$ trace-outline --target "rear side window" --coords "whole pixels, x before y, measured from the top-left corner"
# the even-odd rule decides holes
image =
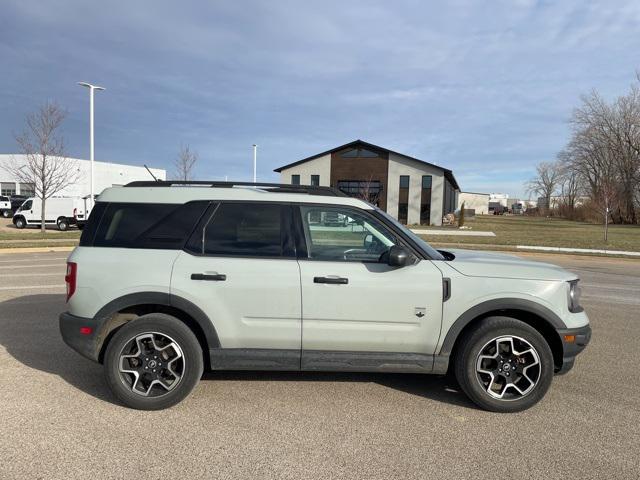
[[[276,257],[283,257],[283,252],[288,256],[293,256],[293,240],[288,237],[286,223],[290,216],[290,206],[275,204],[236,203],[223,203],[214,207],[208,217],[194,234],[189,242],[187,249],[197,254],[227,256]]]
[[[168,249],[181,249],[210,202],[205,201],[182,204],[111,203],[99,208],[100,202],[92,211],[81,240],[81,246],[89,244],[95,246],[126,248]]]

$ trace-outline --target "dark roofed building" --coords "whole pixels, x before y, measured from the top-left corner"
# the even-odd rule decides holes
[[[452,171],[428,162],[359,140],[357,140],[275,169],[281,176],[281,183],[328,186],[335,187],[352,196],[365,199],[378,206],[403,223],[408,224],[441,225],[443,216],[454,211],[457,205],[457,197],[460,190]]]

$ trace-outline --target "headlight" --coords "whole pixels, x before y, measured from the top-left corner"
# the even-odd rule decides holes
[[[573,280],[569,282],[568,305],[570,312],[575,313],[582,311],[582,307],[580,305],[581,289],[579,285],[579,280]]]

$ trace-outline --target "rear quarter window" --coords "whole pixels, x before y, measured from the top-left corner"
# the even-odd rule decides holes
[[[82,235],[80,245],[87,246],[123,248],[172,249],[181,249],[210,202],[204,201],[198,201],[184,204],[111,203],[107,204],[97,203],[90,215]]]

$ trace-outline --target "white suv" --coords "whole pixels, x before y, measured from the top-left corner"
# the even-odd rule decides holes
[[[203,182],[137,182],[102,192],[83,232],[80,244],[70,255],[66,274],[68,311],[60,316],[60,329],[67,344],[85,356],[104,365],[107,382],[118,399],[129,407],[152,410],[170,407],[185,398],[198,382],[204,369],[400,372],[444,374],[453,371],[463,391],[478,405],[491,411],[521,411],[540,401],[549,387],[554,373],[567,372],[591,337],[588,318],[579,304],[578,280],[574,274],[552,265],[521,260],[513,256],[465,251],[437,251],[377,207],[327,187]],[[325,218],[345,218],[344,222],[325,222]]]

